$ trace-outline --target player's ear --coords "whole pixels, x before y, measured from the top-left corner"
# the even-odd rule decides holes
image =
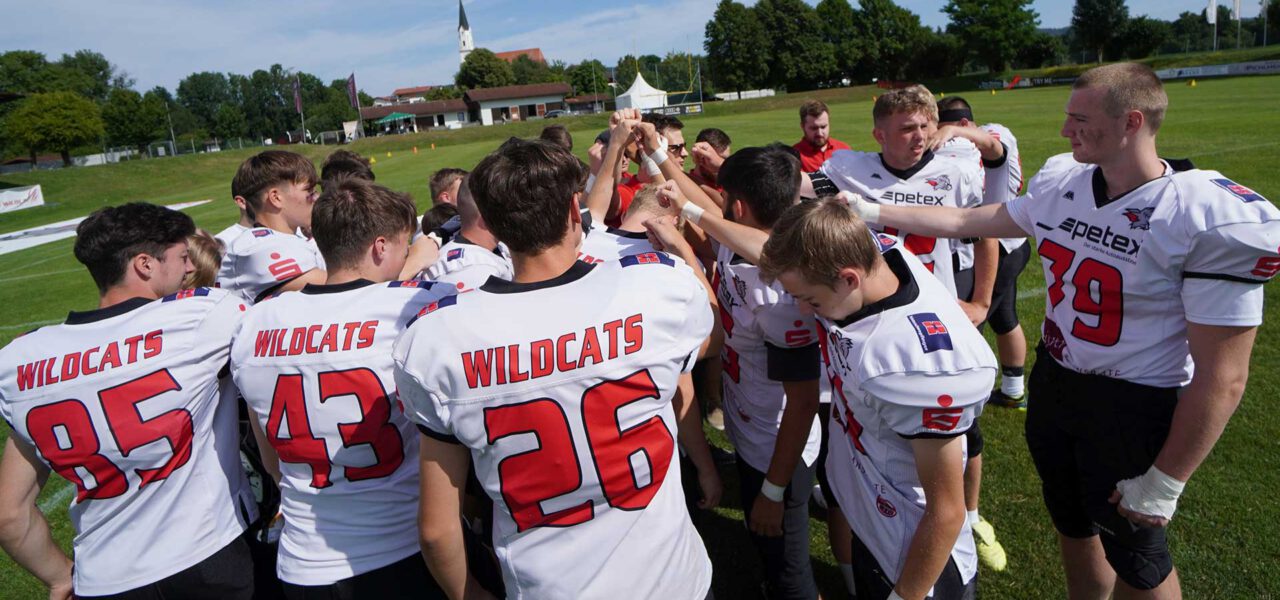
[[[885,135],[883,131],[877,126],[873,126],[872,132],[873,136],[877,143],[883,145],[885,141]]]
[[[388,239],[383,236],[376,237],[371,246],[371,252],[375,263],[379,263],[385,260],[388,256],[387,246],[388,244]]]
[[[861,271],[853,267],[843,267],[838,272],[838,281],[851,290],[856,290],[861,288],[861,284],[865,274]]]
[[[243,196],[234,196],[233,199],[234,202],[240,210],[247,210],[247,202]]]
[[[731,209],[734,222],[741,222],[748,209],[745,204],[739,199],[735,199],[731,201]]]
[[[1125,131],[1126,135],[1135,135],[1142,129],[1145,124],[1145,116],[1140,110],[1131,110],[1126,114]]]

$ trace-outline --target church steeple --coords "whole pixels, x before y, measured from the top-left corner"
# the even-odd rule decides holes
[[[460,64],[464,62],[469,53],[475,49],[471,31],[463,5],[462,0],[459,0],[459,23],[458,27],[460,60]]]

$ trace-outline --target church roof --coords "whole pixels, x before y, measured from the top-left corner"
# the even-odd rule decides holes
[[[521,55],[526,55],[534,62],[546,64],[546,60],[544,55],[540,48],[527,48],[527,49],[499,52],[495,53],[497,57],[512,63]]]
[[[470,29],[468,21],[463,7],[462,0],[459,0],[459,29],[466,30]]]

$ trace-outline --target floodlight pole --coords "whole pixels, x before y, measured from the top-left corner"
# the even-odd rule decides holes
[[[174,155],[177,155],[176,146],[176,138],[174,135],[174,131],[171,118],[168,101],[166,100],[165,104],[166,112],[166,116],[171,136],[171,150]]]

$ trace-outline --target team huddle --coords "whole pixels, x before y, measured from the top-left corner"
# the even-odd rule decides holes
[[[801,106],[802,141],[733,150],[725,131],[705,128],[688,147],[677,118],[620,109],[581,162],[564,130],[505,142],[470,171],[444,170],[431,182],[434,208],[420,219],[411,197],[376,184],[370,166],[351,152],[334,153],[319,172],[301,155],[272,149],[245,160],[231,182],[241,221],[212,237],[182,213],[142,202],[103,208],[79,224],[74,250],[99,288],[100,305],[24,335],[0,350],[0,411],[11,429],[0,462],[0,547],[50,588],[50,598],[712,598],[712,580],[742,566],[712,563],[694,516],[719,504],[724,489],[718,469],[731,460],[766,598],[819,598],[809,555],[810,502],[826,507],[830,543],[850,598],[976,598],[979,563],[1003,571],[1008,560],[991,523],[979,515],[983,444],[979,421],[988,404],[1027,411],[1026,437],[1058,539],[1071,598],[1176,598],[1182,595],[1165,534],[1184,486],[1212,449],[1241,398],[1266,284],[1280,269],[1280,212],[1262,196],[1218,173],[1157,156],[1155,140],[1168,103],[1159,79],[1146,66],[1124,63],[1088,70],[1073,86],[1062,131],[1072,151],[1050,158],[1026,184],[1013,131],[978,121],[962,97],[937,101],[922,85],[887,91],[872,108],[878,152],[858,152],[830,137],[830,114],[820,101]],[[1026,342],[1016,314],[1017,279],[1031,255],[1032,242],[1045,272],[1046,311],[1034,369],[1023,387]],[[73,484],[74,561],[62,552],[35,501],[52,470]],[[727,459],[708,443],[703,426],[720,420],[734,448]],[[995,353],[980,332],[988,322],[997,336]]]

